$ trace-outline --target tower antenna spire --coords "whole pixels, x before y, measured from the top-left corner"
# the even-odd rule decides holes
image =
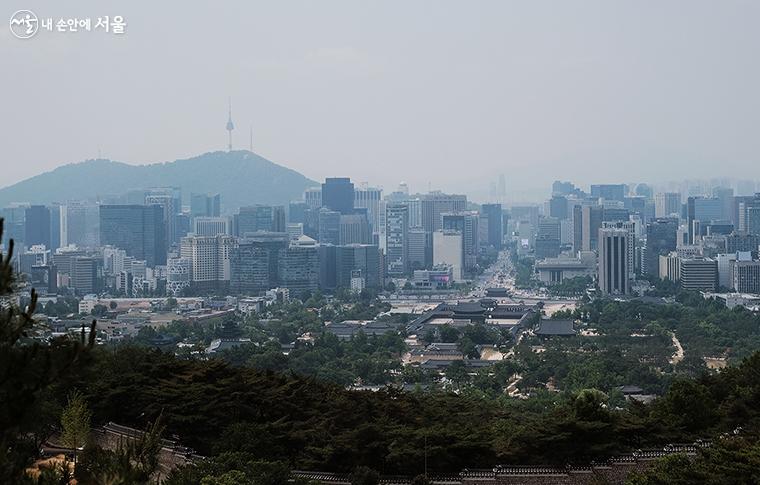
[[[232,151],[232,131],[234,128],[234,126],[231,115],[231,96],[229,99],[229,104],[228,121],[226,125],[226,129],[228,132],[228,151]]]

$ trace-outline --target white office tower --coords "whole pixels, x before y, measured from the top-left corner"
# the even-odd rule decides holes
[[[675,215],[680,217],[681,211],[681,197],[680,193],[668,192],[666,193],[659,193],[655,194],[655,217],[660,218],[668,217]]]
[[[230,281],[230,263],[229,254],[234,242],[234,237],[227,235],[219,235],[217,236],[191,236],[183,237],[181,241],[180,255],[190,261],[191,279],[193,286],[204,288],[215,288],[220,282]]]
[[[319,209],[322,205],[322,196],[321,187],[313,187],[305,190],[304,193],[304,200],[306,204],[308,209]]]
[[[298,239],[299,237],[304,235],[304,227],[303,223],[287,223],[286,226],[286,231],[290,240]]]
[[[229,219],[225,217],[195,217],[193,221],[193,234],[200,236],[216,236],[222,234],[230,234],[230,230]]]
[[[371,228],[372,234],[378,234],[380,230],[380,202],[382,198],[382,189],[369,187],[354,188],[354,208],[367,208],[367,215]]]
[[[598,279],[600,289],[603,295],[624,295],[629,293],[629,255],[630,249],[628,245],[629,233],[626,229],[608,228],[600,228],[599,232],[598,245],[599,250]]]
[[[454,282],[462,281],[463,259],[464,254],[463,247],[463,236],[461,232],[453,230],[442,230],[433,232],[433,262],[434,266],[445,265],[452,267],[452,277]]]

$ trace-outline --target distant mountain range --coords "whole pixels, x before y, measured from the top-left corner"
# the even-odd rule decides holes
[[[304,190],[318,184],[299,173],[277,164],[249,151],[243,150],[228,152],[211,152],[193,158],[145,165],[132,165],[109,160],[99,159],[69,164],[0,189],[0,208],[12,202],[27,202],[35,204],[63,203],[68,200],[107,199],[124,194],[129,191],[168,186],[181,187],[184,203],[188,203],[190,193],[220,193],[223,207],[228,213],[243,205],[258,204],[284,205],[292,200],[301,198]]]

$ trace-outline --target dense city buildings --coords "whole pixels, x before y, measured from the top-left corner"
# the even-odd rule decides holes
[[[281,288],[295,298],[317,291],[381,289],[390,284],[409,286],[415,291],[450,289],[459,283],[474,280],[499,250],[516,251],[517,258],[530,258],[534,280],[550,287],[574,279],[591,277],[602,294],[623,295],[644,291],[653,278],[670,279],[686,290],[753,292],[755,264],[760,248],[760,194],[736,195],[734,188],[713,184],[658,191],[646,184],[593,184],[589,193],[572,184],[557,183],[543,205],[489,203],[468,205],[466,196],[439,192],[411,193],[406,183],[388,194],[366,184],[355,186],[348,177],[335,177],[303,192],[302,199],[283,205],[253,204],[228,208],[230,216],[221,216],[221,195],[192,192],[183,206],[181,187],[162,187],[132,191],[105,199],[132,203],[73,201],[51,205],[15,204],[1,210],[21,244],[16,266],[50,293],[68,288],[76,293],[110,291],[129,296],[149,294],[183,295],[224,294],[260,296],[274,288]],[[682,206],[681,193],[690,194]]]

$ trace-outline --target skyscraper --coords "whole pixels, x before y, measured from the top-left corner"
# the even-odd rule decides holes
[[[60,213],[60,241],[62,247],[73,244],[82,247],[95,247],[101,244],[100,237],[100,215],[99,206],[82,201],[70,201],[65,205],[61,206]],[[108,243],[104,242],[102,244],[105,245]]]
[[[192,235],[181,238],[180,256],[190,261],[191,284],[194,289],[207,291],[227,288],[230,280],[230,254],[234,241],[234,237],[224,234],[206,236]]]
[[[164,211],[162,207],[157,205],[100,205],[100,239],[102,245],[111,245],[126,251],[128,255],[140,260],[145,260],[149,267],[166,264],[166,239],[165,232]]]
[[[408,206],[402,203],[388,203],[386,206],[386,268],[388,275],[395,276],[402,276],[407,273],[409,267],[408,262],[408,233],[409,229],[408,214]]]
[[[501,204],[483,204],[481,207],[482,214],[487,222],[487,244],[499,250],[502,248],[504,229],[503,231],[503,210]],[[566,215],[566,204],[565,206],[565,217]]]
[[[672,217],[675,213],[677,215],[681,213],[681,197],[680,193],[670,192],[660,193],[655,194],[655,217],[660,218]]]
[[[424,196],[421,201],[422,217],[422,226],[428,233],[442,229],[442,223],[441,214],[453,212],[458,212],[466,210],[467,202],[466,195],[446,194],[439,192],[433,192]]]
[[[463,277],[463,236],[461,232],[454,230],[442,230],[433,232],[433,266],[446,265],[452,267],[453,281],[461,281]]]
[[[704,222],[716,221],[720,220],[723,208],[720,199],[714,198],[708,198],[697,196],[687,198],[687,227],[689,244],[695,244],[695,221],[699,223]]]
[[[605,295],[624,295],[629,293],[629,270],[628,263],[629,259],[628,236],[628,230],[614,228],[600,228],[598,232],[599,255],[598,270],[598,282],[601,293]]]
[[[612,200],[623,201],[627,193],[627,186],[624,184],[596,184],[591,186],[591,197],[600,198],[607,200]]]
[[[205,194],[191,193],[191,202],[190,213],[192,217],[220,217],[220,194]]]
[[[581,249],[584,251],[595,251],[598,247],[598,232],[602,225],[604,214],[604,209],[600,206],[590,205],[582,206],[581,229]]]
[[[237,242],[230,251],[230,289],[235,294],[242,294],[255,295],[279,285],[279,251],[287,248],[290,242],[286,233],[256,233]]]
[[[442,213],[442,230],[453,230],[461,232],[463,236],[463,269],[467,271],[471,270],[476,266],[479,247],[478,214],[473,212],[460,212],[456,213]]]
[[[367,216],[371,227],[371,231],[375,234],[379,233],[380,217],[380,202],[382,198],[382,189],[369,187],[363,187],[354,190],[354,208],[362,208],[367,209]]]
[[[233,216],[233,233],[239,237],[245,237],[246,234],[259,231],[272,232],[285,232],[283,217],[284,213],[278,215],[278,224],[282,223],[281,231],[274,231],[275,227],[275,208],[268,205],[256,205],[240,207],[239,212]]]
[[[24,242],[27,247],[35,245],[44,245],[47,249],[51,249],[51,214],[49,208],[43,205],[33,205],[25,209],[25,231]]]
[[[302,236],[292,242],[285,248],[280,249],[278,255],[278,279],[279,285],[288,289],[291,295],[301,298],[316,291],[319,285],[319,262],[318,247],[315,240],[306,236]]]
[[[318,239],[320,243],[338,245],[340,244],[340,236],[341,232],[340,228],[341,224],[341,216],[340,212],[325,208],[321,208],[318,213]]]
[[[673,218],[658,218],[648,224],[646,228],[646,245],[644,261],[643,273],[647,275],[654,276],[659,275],[659,257],[676,250],[677,244],[678,220]]]
[[[561,195],[553,195],[549,202],[549,215],[558,219],[563,220],[568,218],[568,201],[566,197]]]
[[[208,217],[202,216],[200,217],[195,217],[193,221],[193,234],[200,236],[215,236],[221,234],[230,234],[229,219],[226,217]]]
[[[338,177],[334,178],[326,178],[322,186],[322,206],[341,213],[342,214],[349,214],[353,211],[354,205],[354,184],[350,182],[350,178]]]

